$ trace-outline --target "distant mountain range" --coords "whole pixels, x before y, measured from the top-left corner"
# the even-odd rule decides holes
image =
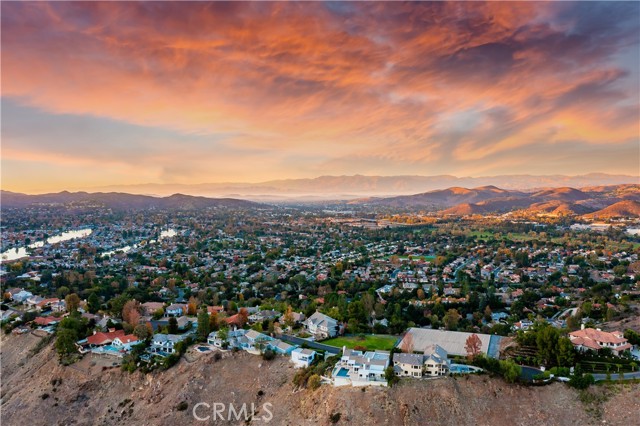
[[[2,190],[0,194],[0,205],[4,208],[20,208],[37,205],[54,205],[79,206],[98,205],[118,210],[127,209],[148,209],[152,208],[165,209],[196,209],[225,207],[230,208],[245,208],[258,206],[259,204],[249,201],[227,198],[213,198],[176,194],[166,197],[156,197],[123,193],[102,193],[70,192],[66,191],[39,195],[29,195]]]
[[[529,192],[505,190],[490,185],[471,189],[455,187],[406,196],[352,200],[349,204],[405,209],[422,209],[439,212],[445,215],[464,215],[498,213],[521,210],[533,213],[556,215],[583,215],[590,218],[640,217],[640,185],[627,184],[581,188],[577,189],[568,187],[550,188]]]
[[[417,209],[438,212],[444,215],[465,215],[503,213],[518,210],[536,214],[565,215],[579,215],[587,218],[640,217],[640,185],[634,184],[587,187],[579,189],[567,187],[549,188],[531,191],[505,190],[492,185],[473,188],[454,187],[411,195],[388,197],[372,197],[339,202],[364,207],[388,208],[400,210]],[[0,191],[0,203],[3,208],[21,208],[39,205],[57,205],[69,207],[98,205],[118,210],[131,209],[181,209],[226,208],[251,208],[261,206],[255,202],[231,198],[211,198],[179,194],[163,197],[110,192],[112,193],[63,192],[37,195],[30,195],[6,191]]]
[[[291,199],[300,198],[309,200],[316,199],[350,199],[371,196],[384,196],[413,194],[450,187],[465,187],[470,188],[486,186],[494,186],[509,190],[529,190],[562,186],[575,188],[640,183],[640,178],[635,176],[592,173],[578,176],[552,175],[546,176],[522,175],[510,175],[479,177],[458,177],[449,175],[429,176],[365,176],[361,175],[345,176],[322,176],[310,179],[297,179],[275,180],[257,183],[213,183],[191,184],[143,184],[112,186],[97,188],[83,188],[92,191],[111,191],[159,196],[165,196],[176,193],[204,196],[220,196],[236,198],[249,198],[255,200]]]

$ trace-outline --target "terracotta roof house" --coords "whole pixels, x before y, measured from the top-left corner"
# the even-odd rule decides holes
[[[35,318],[34,323],[40,326],[47,326],[55,324],[59,322],[59,318],[57,318],[52,316],[48,316],[46,317],[39,317]]]
[[[109,344],[113,342],[116,337],[124,337],[126,334],[124,330],[114,330],[116,331],[102,332],[97,332],[90,336],[86,340],[90,345],[99,346]]]
[[[569,337],[573,345],[580,351],[595,350],[595,351],[606,348],[609,348],[618,356],[626,350],[632,349],[632,345],[628,343],[627,339],[623,337],[623,335],[620,331],[606,332],[599,329],[586,328],[569,333]]]

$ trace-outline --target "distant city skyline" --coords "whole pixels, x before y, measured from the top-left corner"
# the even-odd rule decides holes
[[[155,183],[259,182],[331,175],[448,175],[476,177],[515,174],[550,175],[579,175],[595,172],[639,176],[640,155],[640,2],[421,2],[417,3],[347,2],[213,2],[174,3],[168,2],[2,2],[2,189],[27,193],[116,185]]]

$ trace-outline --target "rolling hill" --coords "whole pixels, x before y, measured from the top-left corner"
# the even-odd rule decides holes
[[[36,195],[30,195],[6,191],[0,191],[0,203],[3,208],[21,208],[40,205],[56,205],[74,207],[96,205],[119,210],[156,208],[157,209],[179,209],[224,208],[250,208],[260,205],[253,202],[229,198],[210,198],[177,194],[166,197],[158,197],[121,193],[104,193],[70,192],[66,191],[55,193]]]
[[[601,210],[585,215],[585,217],[592,218],[597,218],[604,219],[608,218],[631,217],[640,217],[640,202],[632,200],[625,200],[613,204]]]
[[[403,209],[421,209],[439,212],[444,215],[454,215],[458,216],[480,214],[503,213],[517,210],[534,214],[565,215],[589,215],[595,217],[636,217],[640,216],[637,206],[640,205],[640,185],[613,185],[578,189],[569,187],[547,188],[531,192],[512,191],[498,188],[494,186],[485,186],[471,189],[455,187],[406,196],[353,200],[351,204],[359,204]]]
[[[161,184],[151,183],[145,184],[113,185],[97,188],[78,188],[93,192],[119,192],[165,196],[176,193],[205,196],[262,199],[272,198],[281,199],[288,199],[292,197],[309,196],[319,197],[326,200],[341,199],[353,199],[380,196],[393,196],[423,193],[450,187],[470,187],[497,186],[506,190],[532,191],[540,188],[561,187],[580,188],[590,186],[618,185],[638,182],[638,176],[616,175],[597,173],[576,176],[558,175],[537,176],[533,175],[510,175],[471,177],[447,175],[423,176],[417,175],[371,176],[360,175],[322,176],[313,178],[285,179],[251,183],[229,182],[190,184]]]

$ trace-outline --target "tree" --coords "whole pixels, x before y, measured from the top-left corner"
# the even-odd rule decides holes
[[[240,324],[243,326],[248,322],[248,312],[246,308],[241,308],[238,313],[238,316]]]
[[[218,332],[217,336],[220,340],[224,342],[225,341],[228,339],[228,328],[220,328],[220,330]]]
[[[558,349],[559,331],[555,328],[549,325],[545,325],[536,331],[536,342],[539,360],[546,365],[553,365],[557,363],[558,357]]]
[[[209,327],[210,331],[215,331],[219,329],[218,316],[217,311],[216,313],[215,311],[210,314],[209,319]]]
[[[120,295],[110,299],[109,302],[111,313],[115,315],[122,315],[123,310],[124,306],[127,302],[130,299],[125,295]],[[117,287],[117,285],[119,284],[115,283]]]
[[[197,331],[198,337],[202,340],[206,340],[210,332],[210,319],[209,314],[206,308],[203,308],[198,315],[198,322]]]
[[[307,386],[311,389],[314,390],[320,387],[321,383],[321,377],[317,374],[312,374],[309,378],[307,382]]]
[[[73,293],[71,294],[70,294],[65,297],[65,301],[66,307],[68,312],[72,312],[77,311],[78,308],[80,303],[80,299],[77,294]]]
[[[456,330],[460,319],[460,315],[456,309],[449,309],[445,315],[443,319],[445,326],[448,330]]]
[[[575,356],[574,348],[569,338],[564,337],[560,337],[558,340],[558,348],[557,361],[559,366],[563,367],[567,367],[573,365]]]
[[[97,294],[94,292],[89,296],[87,301],[87,305],[89,312],[93,314],[97,313],[100,308],[100,300]]]
[[[467,338],[465,346],[465,351],[466,349],[468,359],[471,360],[478,356],[481,352],[482,343],[479,337],[475,333]]]
[[[487,305],[484,311],[484,320],[488,323],[492,321],[492,311],[489,305]]]
[[[577,315],[570,315],[566,320],[566,325],[569,330],[569,331],[573,331],[577,330],[580,326],[581,322],[581,318]]]
[[[367,320],[370,320],[372,314],[374,313],[375,299],[373,295],[369,293],[364,293],[361,298],[365,314]]]
[[[390,387],[391,387],[399,381],[398,377],[395,374],[393,366],[390,366],[385,369],[385,379]]]
[[[177,321],[175,317],[170,317],[168,321],[168,330],[169,334],[176,334],[178,331],[178,326]]]
[[[413,353],[414,349],[414,345],[413,336],[411,333],[406,333],[403,339],[402,338],[401,347],[402,351],[406,353]]]
[[[191,316],[196,315],[198,302],[196,298],[192,296],[189,299],[187,307],[187,315]]]
[[[78,339],[78,335],[76,331],[72,329],[68,328],[62,328],[57,331],[56,349],[61,358],[77,351],[75,343]]]
[[[284,324],[287,328],[291,329],[295,323],[294,317],[293,314],[293,310],[292,308],[289,304],[286,311],[284,315]]]
[[[139,323],[141,316],[139,310],[139,303],[135,300],[128,300],[124,305],[122,311],[122,316],[123,320],[129,324],[134,327]]]
[[[133,334],[141,340],[145,340],[150,337],[152,333],[150,333],[149,328],[146,324],[139,324],[133,329]]]
[[[509,360],[505,361],[500,361],[500,369],[504,378],[507,382],[512,383],[516,381],[521,374],[522,370],[520,366],[516,364],[513,360]]]

